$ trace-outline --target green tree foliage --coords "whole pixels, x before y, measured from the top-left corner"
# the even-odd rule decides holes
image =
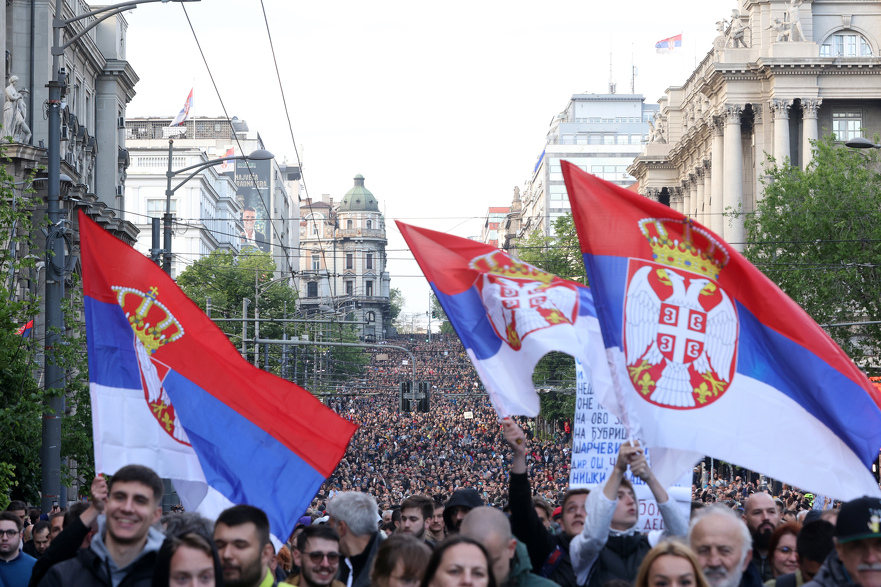
[[[405,303],[405,299],[399,288],[390,288],[390,302],[389,319],[393,324],[397,319],[401,312]]]
[[[858,151],[844,147],[829,137],[816,142],[812,163],[807,171],[785,165],[770,169],[765,182],[765,195],[757,206],[756,213],[746,218],[749,245],[745,252],[748,258],[821,325],[843,323],[881,321],[881,171],[881,160],[875,150]],[[854,360],[876,374],[879,369],[878,357],[881,350],[881,329],[877,323],[856,327],[828,327],[827,331]]]
[[[432,320],[440,321],[441,324],[440,329],[440,333],[445,334],[453,334],[455,331],[450,322],[437,297],[432,292],[431,299],[431,304]]]
[[[534,231],[524,240],[519,241],[517,247],[519,258],[524,261],[560,277],[585,284],[588,282],[579,243],[573,219],[571,214],[567,214],[556,219],[554,223],[555,236],[549,237],[545,236],[539,231]]]

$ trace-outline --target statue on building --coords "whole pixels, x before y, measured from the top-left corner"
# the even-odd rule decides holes
[[[789,10],[790,40],[793,41],[807,41],[802,28],[800,20],[800,8],[804,1],[805,0],[791,0]],[[798,37],[796,39],[796,32]]]
[[[719,61],[721,57],[721,54],[724,50],[727,44],[727,37],[725,31],[727,24],[727,20],[723,19],[716,23],[717,30],[718,34],[713,43],[714,51],[714,61]]]
[[[736,9],[732,10],[731,25],[727,35],[732,48],[736,48],[741,47],[745,48],[748,46],[745,40],[745,34],[746,28],[742,23],[739,10]]]
[[[788,22],[782,22],[779,18],[775,18],[767,28],[769,30],[773,30],[777,32],[776,42],[783,42],[791,40],[791,24]]]
[[[649,143],[666,143],[665,135],[666,131],[665,126],[666,118],[659,112],[654,114],[654,122],[649,121],[650,129]]]
[[[9,78],[9,84],[5,90],[5,95],[6,101],[4,106],[3,131],[3,137],[12,137],[12,142],[28,144],[32,135],[31,131],[26,122],[27,116],[27,106],[25,100],[25,95],[29,93],[26,89],[19,92],[17,85],[19,78],[14,75]]]

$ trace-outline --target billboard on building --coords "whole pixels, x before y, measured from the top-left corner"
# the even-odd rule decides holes
[[[235,181],[238,187],[237,195],[243,203],[244,210],[243,217],[244,232],[242,234],[242,249],[248,246],[255,247],[264,252],[270,252],[271,232],[271,196],[270,183],[272,170],[270,160],[257,161],[235,160]]]

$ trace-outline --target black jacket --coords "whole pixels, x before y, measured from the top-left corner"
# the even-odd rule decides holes
[[[108,566],[92,549],[81,549],[76,558],[62,562],[53,566],[39,584],[39,587],[113,587]],[[132,564],[130,571],[118,587],[152,587],[152,580],[156,556],[156,552],[150,552]]]
[[[82,523],[80,517],[75,517],[51,542],[45,553],[36,561],[28,587],[37,587],[51,567],[61,562],[74,558],[79,550],[90,529]]]

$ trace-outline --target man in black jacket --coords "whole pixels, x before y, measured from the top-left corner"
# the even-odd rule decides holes
[[[156,556],[164,538],[161,532],[152,527],[161,517],[161,498],[164,490],[161,478],[151,469],[138,465],[129,465],[122,468],[113,475],[104,509],[105,515],[98,518],[98,532],[93,538],[89,547],[79,551],[76,557],[53,566],[38,585],[42,587],[148,587],[152,584],[153,568]]]
[[[526,545],[532,567],[535,573],[547,578],[564,587],[576,587],[578,583],[572,565],[569,553],[570,540],[582,531],[586,517],[584,505],[588,493],[586,489],[568,490],[563,499],[561,525],[562,533],[554,535],[544,526],[533,505],[532,490],[527,473],[525,433],[519,425],[509,418],[502,421],[503,432],[513,451],[513,459],[510,472],[509,497],[512,530],[516,538]]]
[[[378,529],[379,511],[376,501],[370,494],[353,491],[339,493],[328,502],[326,511],[329,516],[328,524],[339,534],[339,549],[345,558],[340,565],[340,580],[348,587],[367,587],[370,583],[370,573],[372,564],[384,536]]]

